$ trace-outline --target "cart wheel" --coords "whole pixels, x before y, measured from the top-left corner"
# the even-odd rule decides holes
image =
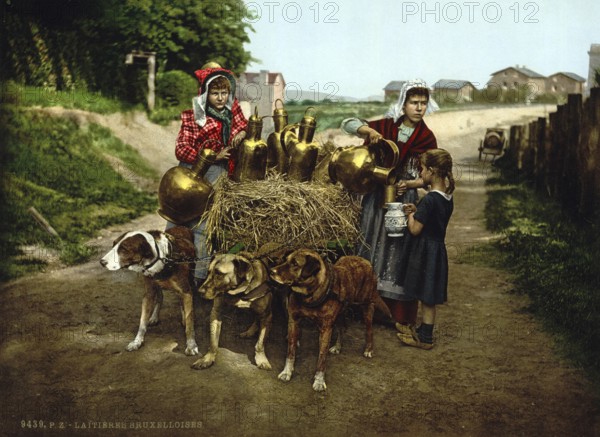
[[[479,149],[479,161],[481,161],[482,157],[483,150],[481,149]]]

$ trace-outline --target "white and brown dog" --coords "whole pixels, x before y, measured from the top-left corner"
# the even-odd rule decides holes
[[[265,353],[264,343],[267,338],[272,325],[272,292],[268,282],[269,277],[267,267],[260,259],[253,258],[251,254],[217,254],[210,263],[207,278],[198,291],[206,299],[213,300],[213,305],[210,316],[210,346],[209,351],[191,366],[195,369],[205,369],[213,365],[217,355],[222,322],[222,308],[224,304],[252,310],[255,314],[256,318],[252,325],[244,332],[239,335],[243,338],[248,338],[258,333],[258,339],[255,345],[255,359],[257,368],[271,370],[271,365]]]
[[[159,313],[163,298],[162,289],[170,289],[179,295],[181,303],[182,324],[185,328],[186,336],[185,355],[198,355],[199,351],[195,340],[193,294],[191,283],[191,271],[195,257],[195,252],[192,231],[185,227],[177,226],[163,232],[157,231],[134,231],[123,234],[113,242],[113,247],[99,262],[110,271],[126,269],[142,273],[144,277],[145,285],[139,328],[135,339],[129,343],[126,349],[132,351],[139,349],[143,344],[146,331],[148,326],[157,324],[159,320]]]

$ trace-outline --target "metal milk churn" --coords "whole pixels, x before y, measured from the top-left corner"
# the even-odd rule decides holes
[[[288,179],[303,182],[311,180],[315,167],[320,146],[318,142],[313,140],[316,127],[316,120],[313,107],[307,108],[303,117],[299,124],[289,125],[281,132],[281,141],[287,151],[289,158]],[[298,134],[294,131],[298,128]]]
[[[366,145],[350,146],[336,149],[333,154],[328,169],[330,178],[333,183],[340,182],[344,188],[354,193],[365,194],[374,190],[377,185],[391,185],[395,183],[396,177],[396,168],[399,158],[399,149],[393,141],[382,139],[380,141]]]
[[[258,110],[255,106],[255,112],[249,119],[246,132],[246,137],[237,150],[237,158],[235,168],[233,174],[233,180],[237,182],[241,182],[265,179],[267,160],[267,143],[261,139],[262,129],[262,117],[258,116]]]
[[[273,168],[281,174],[286,173],[289,161],[289,157],[281,141],[281,134],[283,130],[288,124],[288,116],[287,112],[284,108],[281,99],[277,99],[275,103],[276,107],[273,112],[274,130],[267,139],[268,152],[267,157],[267,168],[269,169]],[[281,108],[277,107],[279,101],[281,104]]]
[[[181,166],[171,168],[164,174],[160,182],[158,192],[159,207],[158,214],[167,220],[178,225],[184,224],[200,218],[208,206],[210,197],[213,191],[213,186],[203,178],[208,168],[216,159],[216,152],[206,148],[199,152],[197,160],[191,169]]]

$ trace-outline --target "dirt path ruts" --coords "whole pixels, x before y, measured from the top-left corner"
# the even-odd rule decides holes
[[[477,163],[477,145],[486,127],[515,123],[544,114],[545,108],[532,107],[435,114],[426,119],[441,144],[453,154],[460,172],[447,242],[450,256],[449,303],[439,307],[436,330],[437,346],[430,352],[400,346],[393,331],[378,325],[375,329],[375,358],[368,360],[362,357],[363,329],[359,320],[351,323],[342,354],[328,358],[327,394],[314,394],[310,382],[316,360],[316,330],[306,326],[293,380],[285,384],[275,378],[283,366],[285,353],[284,322],[278,313],[266,349],[274,371],[260,371],[252,364],[253,342],[236,337],[249,321],[245,312],[229,312],[222,329],[220,354],[214,367],[204,371],[190,370],[194,358],[183,355],[184,334],[179,322],[176,298],[167,293],[161,323],[149,330],[144,347],[133,354],[123,350],[137,330],[142,281],[131,272],[108,273],[95,260],[83,265],[19,279],[0,287],[0,385],[2,392],[0,427],[2,434],[123,435],[125,430],[134,435],[330,435],[334,436],[375,435],[499,435],[600,435],[600,418],[597,401],[582,373],[554,355],[553,341],[523,309],[528,299],[508,293],[512,286],[510,276],[499,270],[469,264],[470,248],[493,237],[482,226],[485,192],[483,181],[490,169]],[[105,230],[96,242],[100,253],[108,250],[112,237],[127,230],[161,228],[165,222],[152,214],[128,224]],[[208,349],[207,304],[197,303],[197,336],[201,351]],[[153,127],[119,126],[111,121],[114,131],[138,129],[136,136],[146,151]],[[163,133],[171,136],[164,156],[171,155],[176,129]],[[339,145],[354,140],[330,131]],[[162,164],[164,159],[156,156],[152,160]]]

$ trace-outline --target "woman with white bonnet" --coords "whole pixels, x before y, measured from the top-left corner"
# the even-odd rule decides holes
[[[417,79],[403,83],[397,103],[391,105],[383,119],[367,121],[356,118],[350,118],[343,121],[341,127],[347,133],[357,135],[365,139],[365,144],[374,143],[383,138],[396,142],[400,153],[397,166],[396,201],[404,203],[417,203],[417,188],[423,187],[423,182],[419,177],[419,156],[428,150],[437,148],[436,138],[423,120],[424,115],[439,109],[436,103],[430,98],[429,89],[423,80]],[[401,276],[400,267],[404,252],[406,237],[387,237],[384,225],[384,187],[379,185],[375,191],[365,194],[362,201],[361,232],[366,244],[360,245],[358,254],[371,262],[378,278],[378,291],[390,309],[397,329],[401,332],[410,332],[410,326],[415,325],[418,306],[418,302],[407,297],[398,281]]]

